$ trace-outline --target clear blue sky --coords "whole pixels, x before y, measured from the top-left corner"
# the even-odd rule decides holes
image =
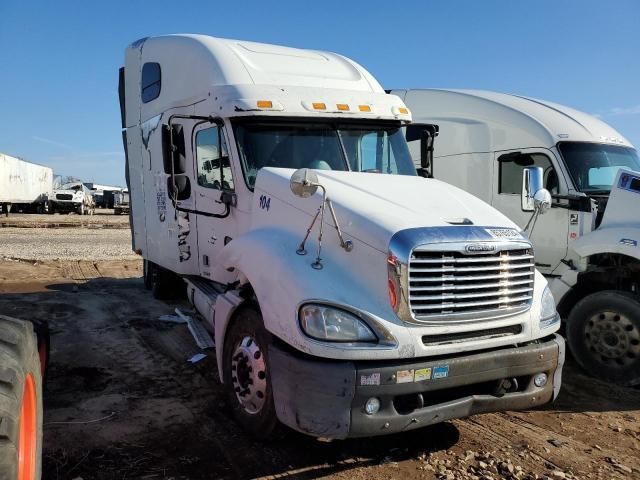
[[[418,87],[480,88],[523,94],[557,102],[600,116],[640,147],[640,0],[460,1],[279,1],[164,1],[158,0],[52,1],[0,0],[0,151],[53,167],[56,174],[72,175],[100,183],[124,184],[124,167],[117,96],[117,72],[126,46],[140,37],[170,33],[199,33],[338,52],[358,61],[373,73],[385,88]]]

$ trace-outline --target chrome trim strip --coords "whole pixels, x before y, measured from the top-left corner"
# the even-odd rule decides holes
[[[445,284],[433,287],[429,286],[416,286],[412,287],[412,291],[416,292],[425,291],[444,291],[453,290],[453,291],[464,290],[490,288],[509,287],[527,284],[531,283],[531,280],[523,280],[525,281],[504,282],[480,284],[460,285],[455,285]]]
[[[444,293],[440,295],[410,295],[410,300],[418,301],[444,300],[474,298],[482,298],[501,295],[510,295],[522,293],[532,292],[534,288],[531,287],[527,288],[523,288],[512,290],[507,289],[497,290],[496,293],[490,292],[474,293],[466,294]],[[416,305],[416,309],[421,307]]]
[[[418,264],[427,264],[450,263],[482,263],[511,261],[517,261],[534,259],[534,255],[527,255],[513,256],[505,255],[498,258],[494,255],[490,256],[481,256],[483,257],[476,256],[469,258],[462,258],[444,257],[440,259],[413,259],[411,263]],[[414,253],[419,251],[414,249]]]

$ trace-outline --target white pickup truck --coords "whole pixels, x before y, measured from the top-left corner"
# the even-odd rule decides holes
[[[414,121],[427,125],[433,133],[435,124],[440,130],[434,145],[430,136],[409,132],[412,156],[419,165],[420,150],[433,148],[433,160],[422,166],[427,175],[460,187],[490,204],[523,228],[532,214],[521,204],[522,170],[533,166],[543,169],[545,187],[552,193],[552,208],[538,219],[531,237],[536,253],[536,266],[548,279],[560,313],[566,321],[566,335],[573,355],[589,374],[602,379],[627,385],[640,384],[640,160],[634,146],[611,127],[599,119],[567,107],[546,101],[486,91],[425,89],[390,91],[402,98],[412,110]]]
[[[179,290],[186,280],[188,297],[215,336],[217,365],[237,420],[254,435],[267,438],[281,424],[317,437],[338,438],[390,434],[481,412],[528,408],[551,402],[559,392],[565,345],[556,333],[560,322],[545,278],[534,268],[532,246],[512,221],[474,196],[442,182],[417,176],[402,130],[412,117],[400,98],[386,94],[377,81],[358,64],[337,54],[195,35],[172,35],[141,39],[127,48],[119,88],[134,250],[144,257],[145,283],[159,298]]]

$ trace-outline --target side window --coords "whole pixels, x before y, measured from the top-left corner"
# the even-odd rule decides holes
[[[147,103],[155,99],[160,95],[161,87],[161,69],[159,63],[145,63],[142,68],[141,81],[141,97],[143,103]]]
[[[197,182],[201,187],[226,190],[234,190],[234,185],[227,148],[223,133],[219,127],[211,127],[197,132],[196,137]]]
[[[558,181],[558,177],[548,156],[540,153],[528,153],[526,154],[507,154],[503,155],[498,158],[499,166],[499,194],[520,194],[522,187],[522,172],[525,167],[533,166],[542,167],[544,172],[544,181],[545,187],[551,194],[559,194]]]

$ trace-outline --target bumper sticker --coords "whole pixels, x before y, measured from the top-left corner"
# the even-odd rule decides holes
[[[443,365],[445,366],[437,366],[433,368],[433,378],[435,379],[448,377],[449,370],[449,366],[447,365]]]
[[[420,369],[415,369],[414,381],[417,382],[431,379],[432,369],[430,368],[424,368]]]
[[[376,386],[380,385],[381,374],[379,373],[373,373],[369,375],[361,375],[360,381],[360,385],[363,386]]]
[[[405,370],[397,371],[396,374],[396,382],[397,384],[404,383],[408,383],[413,382],[414,378],[414,370],[412,369],[410,370]]]

